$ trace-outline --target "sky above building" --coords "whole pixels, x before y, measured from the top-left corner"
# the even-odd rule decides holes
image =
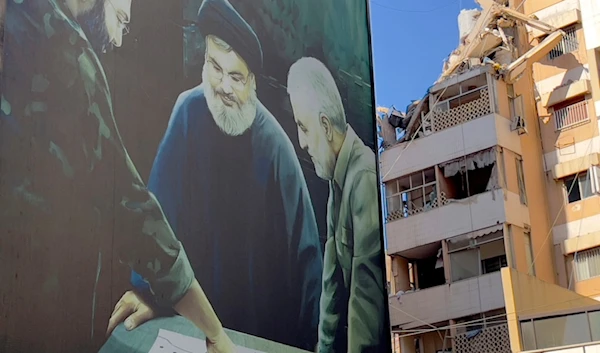
[[[389,107],[393,105],[402,112],[411,101],[422,98],[428,89],[438,78],[442,71],[443,61],[459,44],[458,17],[461,9],[474,9],[480,6],[473,0],[426,0],[414,1],[392,0],[370,0],[375,80],[376,101],[378,106]]]

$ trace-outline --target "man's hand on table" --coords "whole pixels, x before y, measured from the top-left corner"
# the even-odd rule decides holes
[[[125,326],[127,330],[131,330],[147,321],[151,320],[157,316],[157,312],[149,305],[144,300],[140,295],[133,291],[127,291],[122,297],[115,306],[110,318],[107,330],[107,336],[109,336],[119,323],[125,321]]]
[[[158,316],[158,311],[148,304],[143,298],[134,291],[128,291],[122,297],[116,305],[109,321],[107,332],[107,336],[111,334],[118,324],[125,321],[126,330],[131,330],[152,319]],[[206,339],[207,353],[236,353],[236,347],[222,328],[216,337]]]

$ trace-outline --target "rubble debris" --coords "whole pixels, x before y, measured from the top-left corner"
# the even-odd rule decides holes
[[[489,66],[495,73],[496,79],[501,79],[510,84],[518,80],[526,69],[546,55],[560,42],[565,35],[563,31],[541,21],[534,16],[528,16],[509,8],[507,0],[476,0],[482,9],[462,10],[458,16],[459,34],[459,45],[448,57],[444,63],[442,73],[434,85],[438,84],[448,79],[464,72],[478,67]],[[392,145],[432,133],[430,114],[430,99],[434,99],[429,88],[422,99],[412,102],[406,109],[406,113],[397,112],[393,119],[393,128],[402,130],[404,134],[400,137],[395,133]],[[524,25],[537,29],[545,34],[544,40],[519,57],[517,57],[514,42],[518,25]]]

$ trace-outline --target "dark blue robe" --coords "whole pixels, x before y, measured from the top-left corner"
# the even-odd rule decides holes
[[[221,132],[209,112],[202,87],[199,86],[181,94],[175,105],[166,133],[158,151],[149,180],[149,188],[157,197],[178,238],[183,244],[198,279],[224,326],[228,328],[312,351],[316,345],[323,262],[316,221],[305,179],[291,141],[275,118],[262,104],[258,104],[256,118],[249,131],[238,137],[228,136]],[[133,275],[134,286],[143,286]]]

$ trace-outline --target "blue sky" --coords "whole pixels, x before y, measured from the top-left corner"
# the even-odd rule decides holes
[[[376,95],[377,105],[388,107],[393,105],[402,112],[411,101],[422,98],[426,91],[435,81],[441,73],[443,61],[458,45],[459,39],[457,18],[461,9],[480,8],[474,0],[423,0],[417,1],[395,0],[370,0]]]

